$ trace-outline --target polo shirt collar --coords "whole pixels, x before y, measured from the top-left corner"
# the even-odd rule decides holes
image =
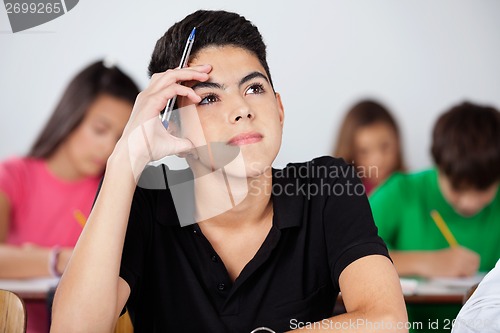
[[[297,189],[300,184],[300,178],[295,178],[283,177],[285,173],[281,170],[272,168],[272,173],[273,189],[272,194],[274,217],[273,222],[278,229],[282,229],[301,226],[303,220],[308,213],[307,209],[304,209],[304,202],[306,198]],[[168,218],[168,211],[175,208],[170,191],[161,191],[162,193],[157,196],[156,214],[160,224],[168,226],[180,226],[178,219]],[[179,171],[179,177],[185,181],[189,180],[192,175],[190,169]],[[166,172],[169,172],[167,168]]]
[[[301,226],[303,220],[307,213],[307,209],[304,209],[304,205],[305,197],[297,190],[297,186],[300,186],[299,178],[293,178],[283,177],[284,173],[280,170],[272,168],[273,176],[273,188],[272,195],[274,215],[274,223],[278,229],[282,229]]]

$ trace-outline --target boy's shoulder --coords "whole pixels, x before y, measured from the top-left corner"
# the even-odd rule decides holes
[[[308,161],[300,162],[291,162],[287,164],[285,168],[281,169],[281,170],[297,168],[304,168],[325,167],[333,167],[348,168],[354,166],[345,162],[344,159],[330,156],[321,156]]]
[[[401,183],[407,186],[413,186],[417,187],[424,186],[428,185],[428,183],[436,179],[437,175],[437,170],[433,168],[428,168],[430,169],[426,169],[419,171],[411,172],[405,173],[407,172],[396,172],[387,179],[381,187],[388,186],[392,183]]]
[[[412,193],[418,196],[422,192],[430,191],[436,187],[437,177],[437,170],[433,168],[430,168],[419,171],[407,173],[401,172],[397,172],[392,175],[382,184],[376,188],[370,196],[370,201],[379,196],[390,195],[392,196],[398,193],[406,197],[412,194]]]
[[[0,163],[0,173],[3,177],[6,176],[14,177],[27,176],[31,175],[36,172],[45,170],[44,162],[40,159],[25,157],[12,156]]]
[[[298,179],[296,178],[305,179],[322,179],[329,178],[327,179],[349,178],[356,175],[356,171],[352,164],[348,164],[341,158],[337,158],[329,156],[321,156],[308,161],[288,163],[283,169],[273,169],[273,174],[274,178],[289,178]]]

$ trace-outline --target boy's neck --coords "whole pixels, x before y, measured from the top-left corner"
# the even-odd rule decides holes
[[[207,226],[215,226],[227,229],[257,226],[264,222],[272,212],[272,202],[271,198],[272,184],[271,168],[265,173],[253,178],[240,178],[221,175],[202,181],[195,182],[195,189],[196,205],[198,216],[197,220]]]

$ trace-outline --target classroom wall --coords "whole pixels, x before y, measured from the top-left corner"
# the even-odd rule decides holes
[[[212,0],[208,7],[205,0],[165,1],[81,0],[73,10],[53,21],[25,32],[12,34],[5,9],[0,7],[0,160],[15,154],[24,154],[50,114],[70,77],[85,64],[100,57],[110,56],[144,88],[148,83],[146,69],[154,44],[170,25],[199,8],[223,9],[240,12],[257,25],[268,44],[268,59],[276,89],[281,93],[286,111],[283,146],[275,165],[281,167],[289,161],[307,160],[316,156],[329,154],[344,111],[361,97],[373,97],[383,102],[394,112],[402,127],[406,159],[411,170],[431,165],[429,151],[431,127],[440,112],[465,99],[500,106],[500,0],[406,0],[267,1],[257,0],[236,2],[232,1]]]

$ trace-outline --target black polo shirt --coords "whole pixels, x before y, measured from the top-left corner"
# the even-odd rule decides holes
[[[127,306],[137,333],[146,332],[250,332],[259,327],[267,327],[277,332],[289,331],[293,322],[314,322],[331,316],[339,288],[338,278],[343,269],[358,258],[373,254],[388,255],[385,245],[378,236],[369,205],[361,184],[355,176],[355,169],[338,159],[323,157],[306,163],[292,164],[281,170],[273,169],[273,225],[262,246],[232,284],[223,263],[196,223],[181,228],[169,189],[149,190],[138,187],[134,196],[123,252],[120,275],[132,287]],[[164,176],[165,168],[161,166],[148,170]]]

